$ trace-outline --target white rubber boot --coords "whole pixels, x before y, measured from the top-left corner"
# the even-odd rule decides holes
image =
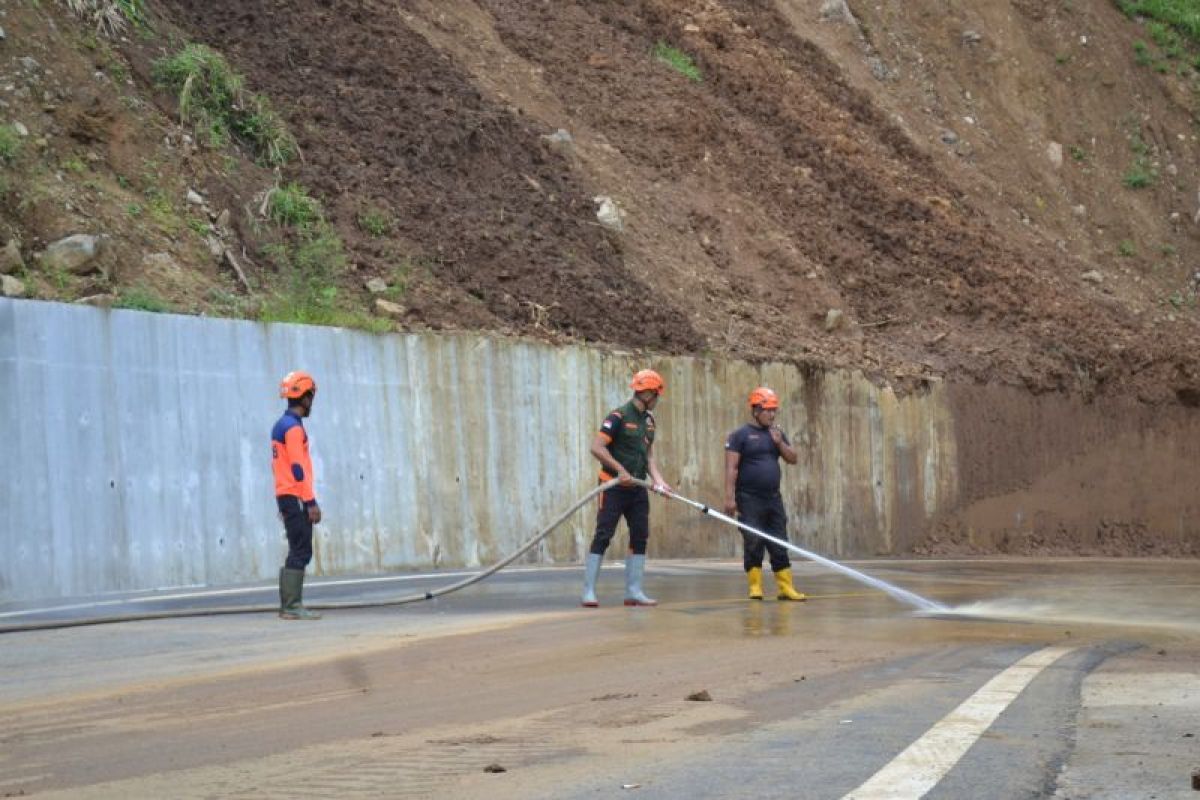
[[[626,588],[624,606],[657,606],[657,600],[647,597],[642,588],[642,583],[645,566],[646,556],[630,554],[626,560],[625,568]]]
[[[599,554],[588,553],[585,563],[585,576],[584,587],[581,600],[581,606],[590,608],[594,608],[599,606],[595,591],[596,582],[600,571],[603,556]]]

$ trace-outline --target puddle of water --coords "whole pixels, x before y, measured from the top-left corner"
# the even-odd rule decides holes
[[[1178,620],[1086,612],[1049,604],[1028,603],[1018,600],[971,603],[927,615],[932,619],[993,621],[1085,626],[1105,626],[1187,634],[1200,637],[1200,623]]]
[[[880,561],[862,565],[867,570],[941,602],[938,611],[922,612],[898,605],[894,596],[863,586],[811,564],[795,564],[797,587],[811,596],[808,603],[745,600],[741,565],[729,564],[719,571],[712,566],[691,571],[681,564],[653,582],[677,622],[680,616],[693,618],[708,634],[744,638],[840,633],[858,637],[950,642],[983,638],[1044,639],[1064,636],[1151,641],[1200,639],[1200,570],[1196,561],[1109,561],[1090,559],[1061,559],[1041,561],[1002,560],[917,562]]]
[[[1088,628],[1111,635],[1116,633],[1138,639],[1200,639],[1200,565],[1191,560],[1149,561],[1081,559],[1059,559],[1042,561],[998,561],[978,563],[941,563],[939,576],[934,573],[935,564],[926,565],[919,586],[942,583],[942,590],[933,589],[946,604],[945,610],[926,615],[934,619],[961,622],[1001,622],[1045,626],[1070,626],[1077,634]]]

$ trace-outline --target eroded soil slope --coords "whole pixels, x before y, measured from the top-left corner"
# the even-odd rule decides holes
[[[338,276],[339,301],[378,314],[366,282],[387,281],[395,326],[481,329],[640,348],[858,368],[905,388],[943,377],[1152,401],[1200,402],[1194,269],[1200,250],[1192,196],[1196,184],[1195,71],[1182,60],[1146,67],[1130,43],[1147,34],[1106,0],[1062,4],[972,3],[948,9],[933,0],[914,0],[903,8],[784,0],[599,0],[532,3],[513,0],[213,0],[148,2],[152,28],[98,47],[57,4],[14,7],[3,54],[12,73],[30,41],[77,84],[48,99],[35,89],[13,108],[30,117],[69,188],[76,172],[130,222],[96,199],[89,213],[116,228],[111,282],[147,279],[147,269],[120,268],[152,254],[153,284],[182,310],[248,315],[289,279],[268,254],[277,236],[262,217],[262,199],[272,187],[297,182],[321,200],[349,256]],[[154,85],[152,64],[191,40],[219,49],[286,118],[303,154],[273,175],[237,153],[197,146],[176,122],[176,99]],[[37,273],[36,253],[51,238],[79,227],[79,206],[46,174],[42,201],[11,191],[5,200],[5,237],[21,233],[35,291],[66,300],[90,288]],[[191,185],[201,190],[214,221],[226,207],[225,251],[239,254],[249,280],[233,281],[224,258],[208,261],[209,226],[179,199]],[[103,61],[129,65],[123,78],[78,92],[83,78]],[[596,219],[597,197],[612,198],[625,215],[619,232]],[[691,78],[656,56],[667,45],[696,65]],[[100,122],[61,144],[91,103]],[[185,294],[174,288],[199,272],[207,276]],[[1145,171],[1145,186],[1126,186],[1133,167]],[[146,196],[162,218],[146,226]],[[388,223],[376,229],[362,223],[367,211]]]
[[[395,212],[399,235],[423,256],[452,303],[413,306],[413,319],[549,329],[584,338],[675,351],[709,349],[744,355],[859,365],[897,380],[944,373],[1022,383],[1034,389],[1130,390],[1158,398],[1192,390],[1194,358],[1181,343],[1195,340],[1191,315],[1179,314],[1168,337],[1127,303],[1078,280],[1083,266],[1047,238],[1010,232],[918,141],[789,17],[799,4],[670,2],[531,3],[490,0],[430,4],[332,1],[308,10],[287,2],[166,3],[191,33],[222,49],[288,111],[306,157],[294,173],[347,218],[362,201],[384,203]],[[695,59],[704,78],[691,81],[649,55],[657,42],[672,42]],[[613,234],[596,225],[592,197],[615,197],[627,212],[625,233]],[[559,127],[571,132],[575,144],[555,149],[545,137]],[[825,325],[830,308],[844,312],[844,324]],[[371,250],[359,241],[357,255],[370,265]]]

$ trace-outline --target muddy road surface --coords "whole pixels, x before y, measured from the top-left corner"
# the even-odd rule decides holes
[[[266,614],[162,620],[0,635],[0,796],[106,798],[319,797],[988,798],[1069,798],[1194,797],[1190,774],[1200,766],[1200,576],[1193,561],[1072,560],[864,561],[855,566],[950,606],[951,615],[918,617],[886,596],[807,564],[795,569],[806,604],[744,601],[740,565],[728,562],[652,563],[647,588],[663,602],[657,609],[623,608],[619,567],[604,570],[599,611],[576,608],[578,568],[515,571],[457,594],[416,606],[331,612],[319,623],[284,623]],[[389,581],[312,583],[310,601],[393,596],[448,581],[405,576]],[[183,592],[154,600],[156,606],[269,602],[269,587],[235,587],[220,594]],[[48,612],[3,607],[0,623],[95,613],[85,599]],[[147,598],[106,598],[105,612],[147,606]]]

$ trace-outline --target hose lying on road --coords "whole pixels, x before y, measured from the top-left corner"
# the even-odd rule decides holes
[[[456,582],[434,590],[412,594],[393,599],[332,603],[307,603],[307,607],[320,610],[366,608],[396,606],[431,600],[465,588],[490,576],[519,559],[543,540],[580,508],[597,495],[618,483],[616,478],[600,484],[584,495],[510,555],[487,569]],[[177,609],[70,619],[42,620],[24,623],[0,624],[0,634],[137,621],[271,612],[279,612],[278,604],[260,604],[198,609]],[[641,485],[649,487],[649,482],[637,481]]]
[[[582,506],[600,493],[616,485],[620,481],[613,479],[600,484],[584,495],[510,555],[487,569],[440,588],[392,599],[333,603],[309,603],[307,607],[319,610],[330,610],[397,606],[431,600],[465,588],[489,577],[523,556],[548,536]],[[944,611],[944,606],[763,532],[738,520],[716,511],[707,505],[672,492],[666,492],[665,496],[690,506],[709,516],[788,549],[807,559],[839,572],[857,581],[881,590],[904,603],[926,612]],[[0,624],[0,634],[136,621],[242,614],[278,612],[278,605],[260,604],[197,609],[177,609],[93,617],[34,621],[24,623]],[[647,480],[634,479],[634,483],[652,489]]]

